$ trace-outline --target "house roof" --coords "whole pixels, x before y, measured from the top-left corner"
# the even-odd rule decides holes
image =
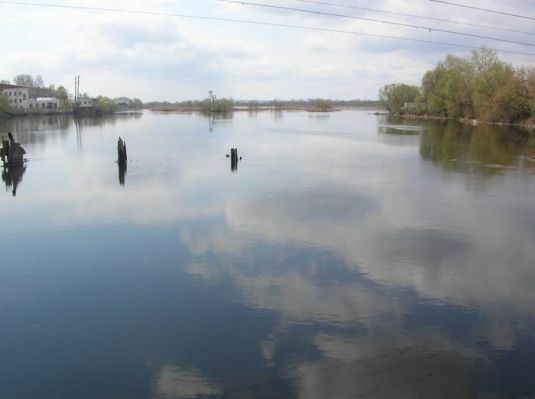
[[[14,85],[2,83],[0,83],[0,89],[8,89],[23,88],[27,88],[29,87],[18,85]]]

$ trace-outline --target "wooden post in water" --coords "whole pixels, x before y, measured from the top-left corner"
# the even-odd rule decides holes
[[[237,148],[231,148],[231,171],[237,171],[238,167],[238,152]]]
[[[118,163],[123,164],[127,163],[127,155],[126,142],[124,141],[119,137],[118,144],[117,143],[118,157]]]
[[[19,143],[15,142],[14,138],[11,132],[8,132],[9,142],[2,138],[2,148],[0,152],[0,157],[2,160],[4,166],[15,166],[24,164],[24,155],[27,153]]]

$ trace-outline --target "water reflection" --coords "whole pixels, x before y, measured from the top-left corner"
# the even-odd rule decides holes
[[[125,184],[125,180],[127,171],[127,163],[125,162],[117,162],[118,168],[118,174],[119,184],[122,186],[126,185]]]
[[[217,126],[219,124],[223,124],[231,122],[234,116],[234,112],[225,112],[221,113],[214,113],[208,114],[204,117],[206,117],[208,121],[209,132],[212,133]]]
[[[154,390],[157,397],[168,398],[193,398],[201,396],[205,397],[217,395],[221,393],[221,389],[217,385],[217,384],[206,379],[198,370],[184,369],[177,367],[169,366],[165,366],[157,376]]]
[[[0,396],[89,399],[197,397],[400,398],[508,398],[534,395],[535,318],[533,314],[535,271],[535,190],[532,169],[516,163],[534,147],[532,136],[496,135],[462,127],[409,122],[422,128],[418,135],[394,134],[410,126],[368,116],[365,112],[341,111],[319,121],[299,111],[285,114],[282,128],[269,111],[252,118],[244,112],[235,114],[232,125],[211,136],[206,130],[206,118],[200,115],[147,115],[131,124],[126,120],[84,130],[84,153],[77,152],[74,125],[61,141],[50,139],[30,149],[40,165],[25,182],[24,193],[8,210],[0,206],[0,251],[4,256],[0,273],[0,342],[5,342],[0,359]],[[115,158],[115,138],[125,137],[132,152],[128,190],[120,190],[110,160]],[[488,175],[476,169],[458,169],[452,174],[442,173],[453,159],[510,165],[516,173]],[[250,161],[237,179],[229,177],[224,151],[237,144]],[[466,180],[490,182],[480,190],[466,185]]]
[[[535,139],[528,131],[510,127],[480,126],[474,127],[467,125],[454,123],[427,125],[425,133],[421,136],[420,151],[422,158],[441,164],[445,169],[466,172],[470,171],[488,175],[500,174],[500,169],[505,167],[519,169],[531,167],[535,165],[529,162],[530,154],[535,153]]]
[[[272,116],[274,121],[278,121],[278,122],[282,121],[284,116],[283,111],[275,109],[276,110],[271,110],[270,112]]]
[[[143,114],[138,112],[133,112],[129,113],[121,113],[90,118],[73,118],[72,116],[60,114],[18,117],[6,119],[0,119],[0,132],[6,131],[13,131],[17,140],[22,144],[32,144],[43,143],[47,140],[58,138],[66,139],[73,124],[77,134],[77,139],[81,149],[83,128],[96,127],[103,127],[109,125],[114,125],[117,121],[132,120],[136,120],[141,118]]]
[[[26,165],[17,165],[15,166],[4,166],[2,172],[2,179],[6,187],[6,191],[11,190],[12,196],[15,197],[17,193],[18,186],[22,180],[24,174],[26,170]]]

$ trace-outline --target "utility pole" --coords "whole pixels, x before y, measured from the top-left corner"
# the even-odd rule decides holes
[[[80,76],[78,75],[76,76],[75,77],[75,86],[74,99],[76,103],[79,100],[80,96]]]

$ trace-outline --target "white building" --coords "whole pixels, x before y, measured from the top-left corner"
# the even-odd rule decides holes
[[[61,101],[53,96],[53,91],[45,88],[38,88],[15,85],[7,84],[0,84],[0,93],[4,94],[8,99],[9,104],[14,110],[21,111],[33,110],[37,109],[42,110],[56,110],[61,108]]]
[[[47,111],[56,110],[61,108],[61,102],[58,98],[52,97],[39,97],[37,98],[33,98],[29,100],[29,109],[32,110]]]
[[[30,87],[19,86],[15,85],[1,84],[0,87],[0,93],[4,94],[8,99],[10,107],[16,110],[25,110],[29,109],[30,91]]]
[[[126,109],[131,107],[132,103],[132,102],[129,98],[123,97],[121,97],[114,100],[114,101],[117,107],[121,109]]]
[[[94,107],[96,104],[96,100],[92,98],[85,96],[83,97],[78,98],[77,102],[81,108],[87,108]]]

